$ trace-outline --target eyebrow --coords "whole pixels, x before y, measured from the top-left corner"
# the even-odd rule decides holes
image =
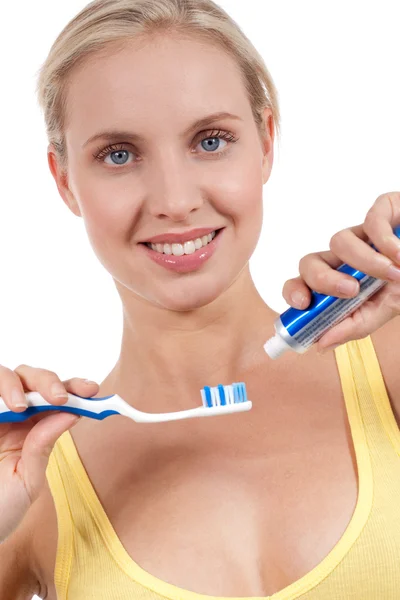
[[[107,130],[96,134],[91,137],[83,144],[82,148],[84,148],[88,145],[97,140],[111,141],[117,139],[124,139],[139,142],[144,142],[144,138],[137,134],[131,132],[120,130]],[[202,118],[198,120],[185,130],[182,135],[183,138],[188,135],[198,128],[205,127],[216,121],[224,119],[230,119],[242,121],[243,119],[238,116],[228,112],[217,112]]]

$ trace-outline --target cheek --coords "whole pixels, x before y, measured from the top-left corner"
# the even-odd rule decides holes
[[[257,217],[262,216],[263,198],[263,190],[262,167],[260,163],[256,160],[249,160],[240,164],[230,170],[224,182],[220,197],[223,204],[222,210],[234,220],[243,224],[257,221]]]
[[[139,214],[139,203],[135,201],[134,193],[132,191],[133,186],[123,182],[121,178],[119,183],[115,177],[101,178],[95,177],[76,179],[75,192],[87,232],[92,243],[100,248],[111,240],[117,244],[125,241],[134,226]]]
[[[86,194],[82,197],[82,215],[88,238],[94,252],[100,262],[109,273],[115,276],[118,258],[130,242],[135,225],[136,219],[132,205],[132,201],[121,201],[121,194],[116,199],[116,189],[113,185],[113,195],[103,186],[98,189],[86,190]]]
[[[121,237],[129,222],[134,224],[138,210],[138,203],[135,197],[135,187],[128,176],[114,175],[105,172],[101,165],[87,164],[93,159],[77,158],[80,154],[72,152],[71,156],[69,184],[85,223],[86,228],[92,239],[96,239],[101,236]]]

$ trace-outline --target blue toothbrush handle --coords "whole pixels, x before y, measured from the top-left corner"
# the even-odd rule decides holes
[[[56,406],[47,402],[38,392],[29,392],[25,393],[28,404],[28,408],[21,412],[14,412],[9,409],[2,398],[0,396],[0,424],[5,423],[22,422],[37,414],[49,411],[58,411],[67,412],[99,420],[102,420],[114,414],[121,414],[116,410],[115,403],[111,399],[115,396],[109,396],[102,398],[85,398],[69,393],[67,402],[65,404]]]

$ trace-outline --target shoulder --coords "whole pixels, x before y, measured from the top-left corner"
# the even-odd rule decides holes
[[[400,428],[400,370],[399,366],[400,344],[400,318],[396,317],[388,322],[373,333],[371,337],[380,366],[387,391],[394,415]]]

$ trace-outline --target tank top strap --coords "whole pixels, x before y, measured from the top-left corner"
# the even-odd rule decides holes
[[[48,465],[46,471],[46,477],[53,498],[57,516],[58,534],[56,561],[54,575],[54,581],[57,591],[57,596],[58,600],[67,600],[68,586],[73,565],[74,549],[74,540],[73,519],[74,505],[77,504],[79,493],[76,482],[70,471],[67,459],[62,448],[66,432],[57,441],[50,455]]]
[[[372,340],[370,335],[362,339],[350,341],[340,346],[335,350],[338,368],[342,383],[344,395],[350,396],[349,390],[353,389],[351,395],[356,401],[356,407],[348,407],[348,417],[353,430],[356,421],[363,428],[369,447],[370,453],[382,452],[382,447],[389,441],[392,448],[400,456],[400,432],[392,410],[378,359]],[[354,410],[362,418],[354,420]]]
[[[89,567],[89,561],[98,557],[97,549],[103,545],[101,530],[102,524],[106,518],[99,510],[100,503],[97,498],[76,449],[70,432],[66,431],[58,439],[52,451],[46,472],[46,476],[54,502],[57,516],[58,528],[58,535],[57,554],[54,574],[54,578],[58,600],[66,600],[71,597],[70,583],[73,573],[77,571],[85,572]]]

